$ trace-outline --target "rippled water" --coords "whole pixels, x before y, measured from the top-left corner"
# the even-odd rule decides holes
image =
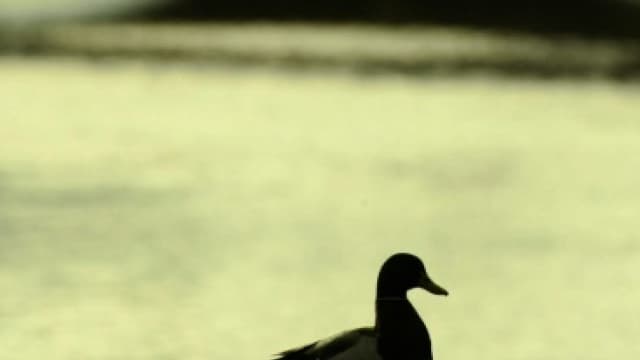
[[[637,276],[640,253],[637,227],[640,139],[638,88],[594,82],[522,82],[480,78],[412,81],[390,77],[356,78],[319,72],[297,73],[162,66],[146,67],[136,63],[88,64],[64,61],[0,60],[0,260],[0,359],[265,359],[275,352],[349,328],[371,324],[375,275],[381,262],[394,251],[411,251],[423,257],[433,278],[452,292],[449,298],[438,298],[416,291],[410,298],[430,327],[436,359],[631,359],[640,355]]]

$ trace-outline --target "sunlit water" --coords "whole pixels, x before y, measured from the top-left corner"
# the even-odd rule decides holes
[[[410,297],[431,331],[436,359],[633,359],[640,355],[638,266],[640,259],[637,222],[640,199],[640,94],[635,87],[592,82],[523,82],[485,79],[413,81],[395,77],[359,78],[317,72],[293,74],[258,70],[147,66],[134,63],[94,64],[6,59],[0,61],[0,274],[0,359],[265,359],[278,351],[353,327],[372,324],[374,281],[380,263],[394,251],[411,251],[423,257],[432,276],[452,293],[447,299],[413,291]]]
[[[42,21],[58,20],[100,15],[105,16],[120,14],[133,10],[160,4],[167,2],[167,0],[0,0],[0,18],[3,22],[18,23],[35,23]]]

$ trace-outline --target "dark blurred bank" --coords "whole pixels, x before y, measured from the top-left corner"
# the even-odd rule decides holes
[[[401,24],[410,23],[457,25],[497,29],[525,31],[547,34],[566,33],[603,37],[640,37],[640,2],[636,0],[492,0],[478,1],[468,0],[362,0],[342,1],[338,0],[308,1],[282,0],[263,1],[253,0],[224,0],[220,1],[202,0],[170,0],[147,7],[132,16],[141,18],[160,20],[280,20],[323,21],[351,21]]]
[[[33,1],[10,0],[0,6],[0,54],[81,56],[87,58],[141,58],[154,61],[184,61],[237,66],[273,66],[291,69],[345,69],[360,74],[389,73],[410,75],[489,73],[508,76],[546,78],[605,78],[618,81],[636,80],[640,75],[640,0],[604,0],[520,1],[490,0],[479,2],[468,0],[401,0],[309,1],[275,0],[266,2],[253,0],[219,1],[191,0],[85,0],[46,0],[40,7]]]

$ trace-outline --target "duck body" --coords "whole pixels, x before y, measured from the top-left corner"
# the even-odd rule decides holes
[[[420,259],[412,255],[401,253],[392,256],[384,263],[378,276],[375,311],[376,319],[374,327],[365,327],[343,332],[335,336],[280,353],[275,360],[432,360],[431,340],[427,328],[406,296],[407,291],[415,287],[420,287],[438,295],[448,295],[445,290],[431,281]]]

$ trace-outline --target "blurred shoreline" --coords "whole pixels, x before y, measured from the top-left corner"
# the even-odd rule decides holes
[[[397,74],[415,76],[438,74],[450,75],[484,73],[506,76],[541,78],[601,78],[618,81],[637,80],[640,76],[640,44],[630,40],[588,40],[570,36],[547,37],[512,33],[471,30],[452,27],[418,26],[383,26],[354,24],[270,23],[51,23],[35,27],[0,30],[0,47],[2,54],[34,56],[69,56],[96,59],[143,59],[147,61],[174,61],[237,66],[267,66],[297,69],[345,70],[360,74]]]

